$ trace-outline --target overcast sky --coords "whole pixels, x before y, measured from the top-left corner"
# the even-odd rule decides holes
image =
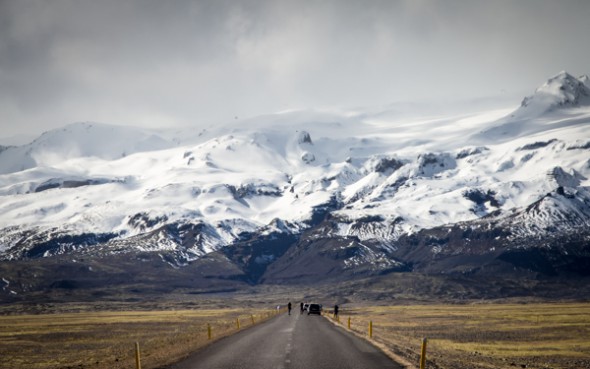
[[[0,136],[39,132],[77,121],[93,121],[151,127],[184,125],[205,126],[244,117],[292,109],[370,106],[405,101],[461,100],[482,97],[529,94],[546,79],[564,69],[575,75],[590,73],[590,1],[531,1],[335,0],[237,1],[131,0],[0,0]]]

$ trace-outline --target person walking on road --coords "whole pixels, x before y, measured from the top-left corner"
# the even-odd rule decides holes
[[[334,318],[338,317],[338,313],[339,309],[338,305],[335,305],[334,308]]]
[[[291,314],[292,305],[290,301],[288,304],[288,315],[292,315]]]

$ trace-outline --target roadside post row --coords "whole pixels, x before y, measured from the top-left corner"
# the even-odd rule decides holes
[[[286,312],[287,310],[285,307],[280,309],[272,310],[266,313],[262,314],[258,314],[259,319],[256,319],[254,314],[250,314],[251,327],[257,322],[261,322],[265,320],[264,318],[269,319],[279,314]],[[141,369],[141,355],[139,342],[134,342],[135,352],[135,357],[136,369]],[[213,340],[213,327],[209,322],[206,327],[207,334],[208,340]],[[241,329],[240,321],[240,317],[238,316],[235,321],[236,326],[237,330]]]
[[[423,338],[421,343],[421,347],[419,367],[421,369],[426,369],[426,353],[428,340],[427,338]],[[367,335],[369,339],[373,339],[373,324],[372,320],[369,320],[368,327]],[[339,315],[332,313],[332,319],[338,323],[340,323]],[[347,328],[351,331],[351,317],[348,317],[347,322]]]
[[[420,360],[420,369],[426,369],[426,356],[427,338],[423,338],[422,342]],[[140,351],[139,342],[135,342],[135,353],[136,369],[141,369],[141,358]],[[265,314],[267,318],[286,312],[286,309],[277,309],[270,313]],[[369,320],[368,329],[368,336],[371,340],[373,337],[373,325],[372,320]],[[208,340],[212,340],[212,327],[209,322],[207,325],[207,330]],[[332,319],[338,323],[340,323],[339,315],[333,314]],[[238,316],[235,321],[237,330],[240,330],[240,320]],[[347,322],[347,326],[350,331],[351,328],[351,317],[348,317]],[[254,315],[250,315],[252,325],[255,325],[255,320]],[[263,320],[259,320],[260,323]]]

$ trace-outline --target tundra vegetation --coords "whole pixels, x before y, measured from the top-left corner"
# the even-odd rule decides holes
[[[422,338],[428,338],[427,353],[427,368],[471,368],[475,369],[492,368],[550,368],[557,369],[590,368],[590,303],[572,303],[526,303],[521,304],[487,303],[456,305],[421,305],[365,307],[340,310],[340,323],[345,326],[350,316],[352,330],[361,335],[366,335],[369,321],[373,321],[373,339],[384,345],[393,353],[413,363],[419,363]]]
[[[86,311],[34,314],[13,314],[0,316],[0,368],[23,369],[65,369],[82,368],[103,369],[135,368],[135,341],[140,343],[142,368],[149,369],[172,363],[212,341],[208,340],[207,325],[211,324],[213,340],[237,332],[236,318],[240,320],[240,328],[244,329],[252,325],[252,317],[256,323],[268,319],[274,311],[267,309],[214,308],[206,307],[194,309],[145,311]]]
[[[407,362],[418,364],[422,338],[428,337],[427,368],[435,369],[468,368],[529,368],[542,369],[590,368],[590,302],[544,303],[540,302],[512,303],[433,304],[377,306],[365,303],[340,304],[340,324],[345,327],[350,316],[352,331],[366,337],[369,320],[373,322],[373,340]],[[139,341],[142,355],[142,369],[159,368],[176,361],[209,343],[207,335],[207,323],[212,325],[213,340],[237,332],[236,319],[240,319],[240,328],[244,329],[252,325],[251,313],[257,323],[274,315],[275,309],[268,309],[270,303],[216,300],[197,304],[171,304],[141,305],[142,310],[132,310],[138,305],[130,303],[99,305],[60,304],[36,311],[15,306],[0,308],[0,368],[62,369],[71,368],[134,368],[134,343]],[[272,300],[286,300],[286,296],[272,296]],[[331,317],[327,309],[324,315]]]

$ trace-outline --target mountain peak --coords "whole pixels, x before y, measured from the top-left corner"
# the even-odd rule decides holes
[[[561,72],[549,79],[542,85],[536,89],[534,94],[525,98],[521,104],[521,109],[525,109],[529,113],[534,113],[539,114],[561,107],[569,107],[590,104],[590,89],[587,76],[583,76],[579,79],[564,71]]]

